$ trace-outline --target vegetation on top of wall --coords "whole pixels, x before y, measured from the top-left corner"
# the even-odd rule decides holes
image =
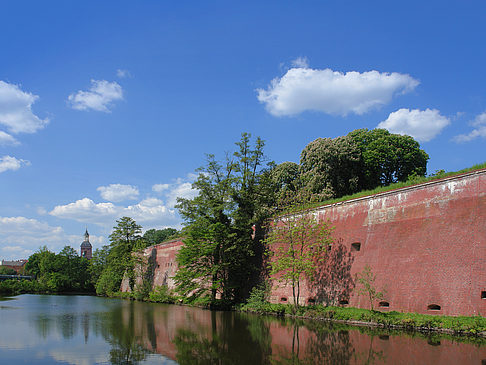
[[[417,185],[438,180],[445,178],[457,176],[479,170],[486,169],[486,162],[484,162],[462,170],[451,172],[446,172],[443,170],[439,170],[428,176],[412,176],[404,182],[399,182],[393,183],[387,186],[380,186],[373,189],[361,191],[350,195],[346,195],[338,198],[330,199],[317,202],[312,202],[305,205],[304,209],[310,209],[332,204],[375,195],[407,187],[411,187]],[[285,213],[290,213],[294,211],[285,211]]]

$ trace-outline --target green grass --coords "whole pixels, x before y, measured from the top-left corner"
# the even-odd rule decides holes
[[[263,314],[270,314],[283,316],[288,315],[307,318],[316,319],[338,321],[358,321],[386,328],[398,328],[407,330],[424,331],[450,330],[454,335],[461,335],[484,336],[483,332],[486,332],[486,318],[479,316],[471,317],[461,316],[457,317],[419,314],[415,313],[405,313],[393,311],[389,312],[371,311],[366,309],[337,307],[318,305],[313,306],[299,307],[296,312],[294,306],[287,304],[274,304],[266,302],[252,303],[240,305],[237,309],[241,311]]]

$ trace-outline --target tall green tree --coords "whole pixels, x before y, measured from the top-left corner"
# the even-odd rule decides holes
[[[259,138],[251,145],[249,134],[244,133],[236,144],[238,148],[232,155],[228,154],[223,162],[217,161],[214,155],[207,155],[206,165],[198,170],[199,175],[193,186],[199,193],[194,199],[179,199],[178,208],[185,222],[184,245],[179,252],[177,257],[179,268],[175,278],[180,292],[184,294],[191,293],[197,295],[209,293],[213,302],[218,294],[224,299],[230,301],[239,299],[243,295],[242,288],[247,286],[256,269],[254,258],[257,248],[252,236],[254,232],[252,227],[266,217],[269,197],[267,193],[268,172],[263,164],[265,159],[263,152],[264,142]]]
[[[134,270],[137,259],[137,257],[131,253],[138,249],[144,248],[141,235],[142,231],[142,227],[135,222],[131,217],[123,217],[116,221],[117,225],[113,229],[109,237],[110,239],[109,252],[106,259],[106,266],[99,279],[96,286],[96,290],[98,294],[109,295],[119,290],[124,275],[127,275],[131,290],[133,290],[135,282],[135,275]]]

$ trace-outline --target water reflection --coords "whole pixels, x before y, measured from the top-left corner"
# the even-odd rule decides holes
[[[186,307],[142,303],[92,297],[67,297],[19,296],[9,307],[0,309],[0,319],[2,326],[0,333],[0,358],[15,362],[15,356],[29,363],[46,364],[59,362],[74,364],[150,364],[154,363],[179,364],[352,364],[458,364],[480,363],[486,356],[486,345],[462,343],[443,336],[426,336],[362,328],[358,329],[343,325],[272,317],[266,317],[230,312],[216,312]]]

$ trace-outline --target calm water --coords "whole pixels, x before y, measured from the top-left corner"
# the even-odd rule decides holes
[[[186,307],[144,303],[85,296],[60,296],[22,295],[10,299],[0,298],[0,364],[251,364],[423,364],[486,364],[486,346],[463,343],[440,337],[381,332],[323,323],[316,321],[300,321],[227,312],[214,312]]]

